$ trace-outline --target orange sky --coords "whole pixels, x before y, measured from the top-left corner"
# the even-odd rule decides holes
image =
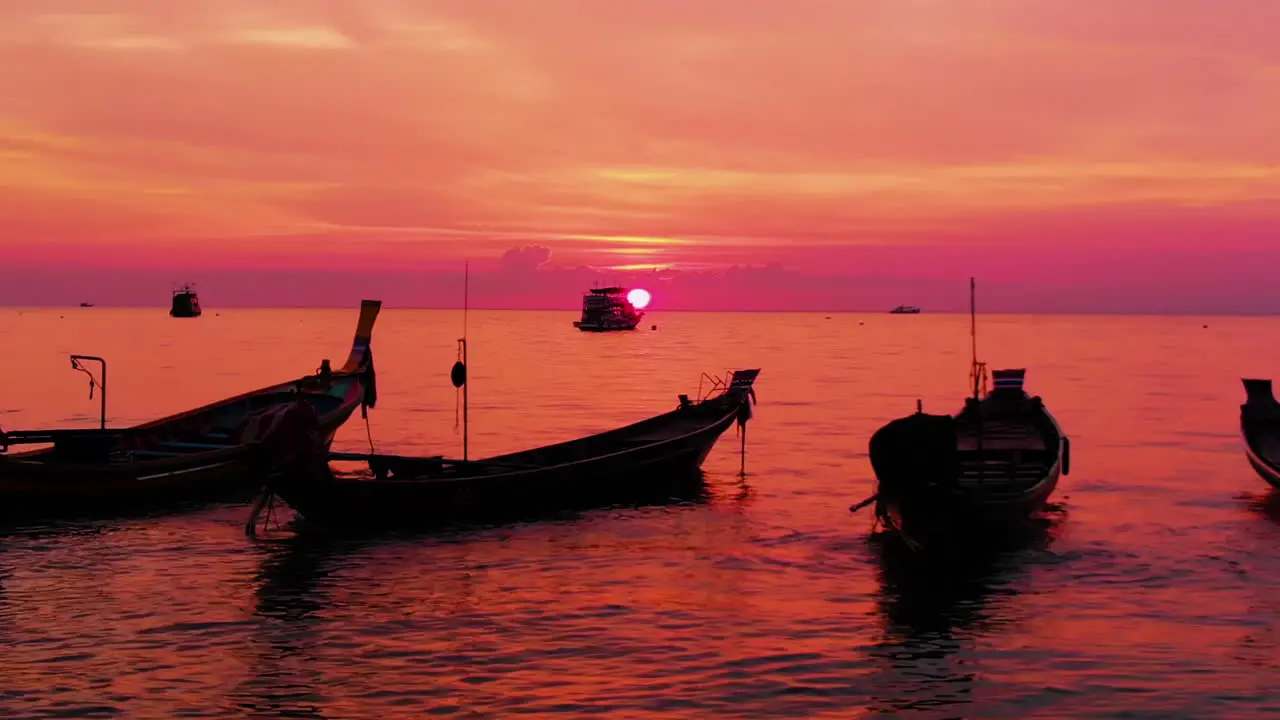
[[[693,267],[771,262],[830,269],[833,248],[937,245],[1011,247],[1024,254],[1071,248],[1169,250],[1212,242],[1245,252],[1280,245],[1280,4],[1263,0],[881,0],[358,0],[3,0],[0,5],[0,241],[11,260],[46,261],[91,244],[119,262],[161,263],[198,239],[209,263],[252,268],[283,261],[320,266],[355,252],[387,267],[455,262],[534,242],[554,250],[552,265]],[[1176,233],[1190,213],[1206,228],[1230,218],[1232,233]]]

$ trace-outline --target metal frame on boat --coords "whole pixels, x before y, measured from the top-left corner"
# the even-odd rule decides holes
[[[318,372],[129,428],[107,430],[105,418],[105,361],[103,382],[94,381],[104,394],[102,428],[0,432],[0,513],[11,515],[46,511],[124,508],[239,494],[247,496],[262,484],[262,471],[303,456],[308,450],[296,444],[322,441],[326,450],[337,430],[360,407],[376,403],[376,382],[369,340],[382,303],[363,301],[355,336],[346,364],[334,372],[324,360]],[[13,445],[40,444],[52,446],[23,452],[7,452]]]
[[[1274,395],[1272,379],[1242,379],[1246,394],[1246,402],[1241,405],[1241,432],[1248,461],[1261,478],[1275,488],[1280,489],[1280,405]]]
[[[373,478],[340,476],[328,471],[317,476],[283,475],[270,479],[267,486],[309,523],[332,528],[418,526],[501,519],[539,511],[608,504],[685,481],[695,475],[720,436],[735,422],[745,431],[755,396],[753,386],[760,370],[737,370],[697,401],[682,395],[677,409],[632,425],[571,441],[479,460],[450,460],[445,458],[330,453],[330,460],[368,462]],[[246,527],[251,533],[263,500]]]

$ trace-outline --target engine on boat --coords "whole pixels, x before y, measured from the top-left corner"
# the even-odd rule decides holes
[[[64,435],[56,438],[53,445],[53,459],[55,463],[80,464],[100,464],[109,462],[111,454],[118,442],[117,438],[110,434],[90,432]]]
[[[907,495],[932,485],[953,483],[958,473],[957,442],[957,423],[952,416],[918,413],[890,422],[873,434],[869,448],[870,460],[878,482],[878,492],[889,495]]]

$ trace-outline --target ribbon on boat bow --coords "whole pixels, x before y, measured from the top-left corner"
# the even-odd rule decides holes
[[[367,419],[367,409],[376,407],[377,399],[376,375],[371,345],[365,349],[363,376],[364,391],[361,404],[362,418]]]

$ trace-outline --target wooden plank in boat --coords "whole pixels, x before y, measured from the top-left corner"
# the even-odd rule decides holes
[[[981,447],[985,450],[1046,450],[1042,436],[1032,427],[1018,423],[992,421],[981,425]],[[962,430],[958,438],[958,449],[962,451],[978,449],[978,428],[970,427]]]

